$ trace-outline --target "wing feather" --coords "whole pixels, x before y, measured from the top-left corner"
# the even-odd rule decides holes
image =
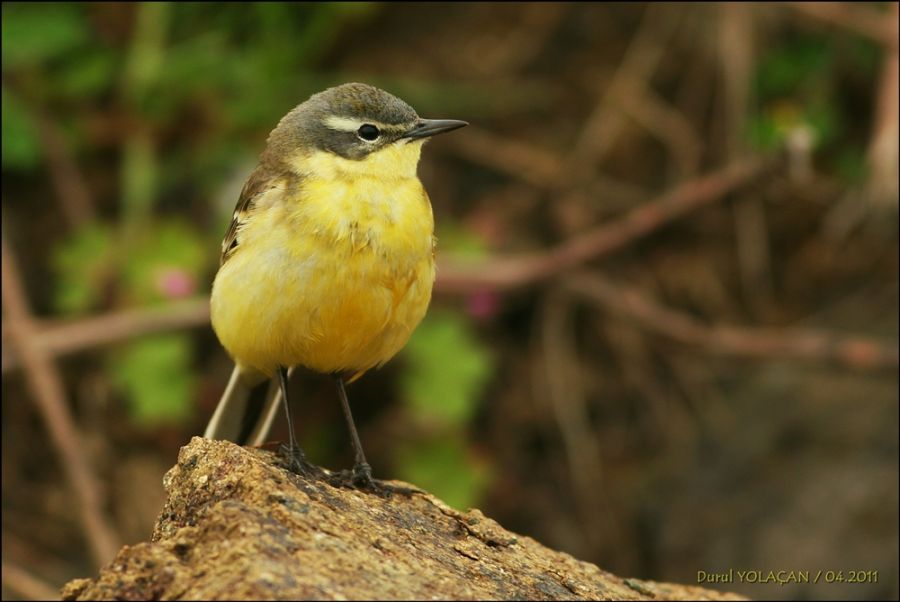
[[[261,165],[250,175],[241,192],[231,221],[222,243],[221,249],[220,266],[224,264],[239,248],[240,240],[240,231],[253,211],[258,198],[268,190],[275,186],[278,178],[272,171]]]

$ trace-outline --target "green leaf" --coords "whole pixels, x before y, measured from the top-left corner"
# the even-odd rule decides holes
[[[434,417],[449,424],[465,424],[476,409],[483,388],[492,371],[493,359],[490,353],[475,337],[470,322],[459,314],[446,312],[431,312],[415,332],[404,350],[407,367],[400,379],[405,401],[414,414],[421,416]]]
[[[451,506],[460,510],[464,510],[477,505],[489,481],[489,467],[483,463],[476,461],[469,453],[464,442],[459,437],[445,436],[400,448],[395,458],[395,467],[399,478],[431,492]]]
[[[65,314],[81,312],[89,309],[96,304],[100,297],[105,283],[115,268],[114,239],[111,230],[103,223],[92,223],[80,229],[57,245],[53,252],[52,263],[57,279],[54,304],[58,311]]]
[[[115,54],[99,47],[86,52],[79,53],[78,57],[68,61],[61,67],[53,82],[57,90],[63,95],[71,98],[80,99],[92,97],[109,89],[113,84],[117,67]]]
[[[25,105],[19,102],[4,86],[2,90],[2,145],[2,164],[3,168],[33,169],[41,163],[41,151],[36,128],[32,119]]]
[[[154,426],[165,423],[183,423],[191,414],[193,393],[195,389],[195,380],[190,369],[192,354],[190,337],[181,334],[152,337],[127,345],[111,355],[109,362],[110,373],[113,383],[124,392],[131,415],[135,421],[144,426]]]
[[[83,7],[77,4],[4,3],[2,15],[2,63],[5,68],[35,65],[66,54],[89,40],[89,31],[83,12]]]

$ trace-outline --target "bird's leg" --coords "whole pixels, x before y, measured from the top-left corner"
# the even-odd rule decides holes
[[[285,411],[289,435],[288,454],[290,467],[301,473],[308,474],[311,466],[307,460],[304,453],[297,443],[291,417],[290,407],[288,399],[288,374],[287,369],[283,367],[278,367],[278,373],[281,387],[282,397],[282,401]]]
[[[342,471],[333,475],[329,480],[332,485],[340,487],[351,487],[365,490],[385,498],[390,498],[395,493],[407,496],[423,492],[416,488],[400,486],[382,482],[373,478],[371,468],[367,461],[353,420],[345,387],[345,381],[339,373],[335,377],[344,414],[350,433],[355,455],[355,462],[352,472]]]
[[[352,479],[353,483],[365,487],[371,487],[374,485],[371,468],[367,462],[362,447],[352,416],[345,388],[344,378],[340,375],[335,375],[338,391],[346,421],[351,435],[351,439],[355,454],[355,460]]]

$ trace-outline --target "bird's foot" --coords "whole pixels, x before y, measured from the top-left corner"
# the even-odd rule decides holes
[[[416,493],[425,493],[418,489],[393,485],[377,479],[373,478],[371,467],[368,463],[358,463],[350,470],[344,470],[331,474],[328,479],[329,483],[336,487],[350,488],[372,493],[381,497],[389,498],[394,494],[410,496]]]
[[[279,449],[281,457],[286,462],[286,468],[295,474],[309,478],[321,478],[324,474],[324,470],[315,465],[308,460],[301,448],[287,444],[282,444]]]

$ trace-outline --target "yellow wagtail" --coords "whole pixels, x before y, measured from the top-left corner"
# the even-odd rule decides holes
[[[266,147],[242,191],[222,245],[221,263],[211,293],[211,321],[217,336],[236,364],[228,385],[205,432],[206,437],[259,446],[267,437],[281,397],[287,417],[292,461],[307,464],[294,437],[287,395],[288,370],[299,365],[334,376],[355,452],[354,483],[372,484],[371,474],[352,419],[344,383],[390,360],[403,346],[428,309],[435,275],[433,219],[429,198],[416,174],[422,146],[430,136],[468,125],[463,121],[422,119],[403,101],[371,85],[349,83],[319,92],[289,112],[269,135]],[[264,407],[250,404],[250,393],[278,373],[280,388],[273,381]]]

